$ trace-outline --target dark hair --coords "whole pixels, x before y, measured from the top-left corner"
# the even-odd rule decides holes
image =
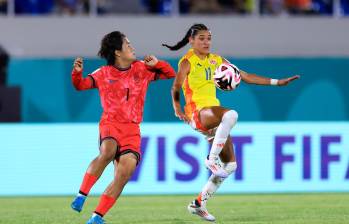
[[[101,42],[101,46],[99,51],[98,54],[100,57],[106,59],[108,65],[114,65],[115,61],[115,50],[121,50],[122,48],[123,39],[126,37],[124,34],[119,31],[113,31],[113,32],[106,34],[103,38]]]
[[[162,44],[162,46],[164,46],[168,48],[173,51],[178,50],[186,45],[189,41],[189,37],[193,37],[197,35],[199,31],[206,30],[210,30],[203,24],[195,24],[190,27],[190,28],[187,32],[184,38],[175,45],[174,46],[170,46],[166,44]]]

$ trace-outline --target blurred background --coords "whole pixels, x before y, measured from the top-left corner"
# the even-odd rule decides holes
[[[90,15],[99,16],[123,14],[126,15],[132,14],[147,15],[182,15],[205,14],[228,15],[259,15],[266,16],[271,15],[275,16],[286,15],[316,15],[339,16],[346,16],[349,12],[348,0],[253,0],[130,0],[128,1],[120,0],[30,0],[0,0],[0,12],[9,15],[50,15],[67,16]]]
[[[98,152],[98,123],[101,112],[99,97],[97,90],[78,92],[72,87],[70,74],[73,60],[77,55],[85,58],[84,75],[88,74],[105,63],[96,56],[102,36],[114,30],[120,30],[126,34],[135,48],[139,59],[150,53],[170,63],[176,70],[179,58],[186,52],[189,46],[177,52],[171,52],[161,46],[162,43],[173,44],[182,39],[191,25],[195,23],[205,23],[212,31],[212,52],[222,55],[243,70],[274,78],[280,78],[297,74],[301,74],[301,79],[286,87],[255,86],[243,84],[234,92],[217,92],[223,106],[237,110],[239,114],[239,124],[232,130],[239,167],[235,175],[221,187],[220,193],[331,192],[347,192],[349,179],[349,91],[347,87],[349,78],[349,0],[113,0],[0,0],[0,171],[1,175],[0,196],[27,195],[73,195],[78,188],[83,174],[89,162]],[[185,194],[198,192],[209,175],[202,163],[209,148],[202,136],[177,120],[173,113],[170,96],[171,80],[152,83],[147,94],[144,114],[142,150],[145,155],[132,180],[125,190],[125,194]],[[100,194],[113,175],[110,168],[93,190],[93,194]],[[21,187],[20,182],[26,182],[26,188]]]

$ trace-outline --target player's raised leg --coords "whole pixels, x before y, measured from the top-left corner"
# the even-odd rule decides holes
[[[116,152],[117,148],[117,144],[115,140],[111,138],[106,138],[108,139],[103,140],[100,149],[100,153],[90,164],[84,176],[79,192],[75,198],[71,205],[72,209],[78,212],[81,212],[83,206],[87,196],[91,189],[103,172],[106,166],[114,159]]]
[[[88,221],[87,224],[104,224],[103,217],[113,206],[120,195],[124,187],[128,181],[131,177],[137,165],[137,156],[132,153],[126,153],[128,154],[121,155],[118,162],[115,162],[115,172],[114,179],[109,185],[102,195],[99,203],[92,216]]]
[[[207,221],[214,221],[215,217],[207,211],[206,205],[208,201],[214,194],[218,189],[222,183],[226,178],[219,177],[213,174],[212,174],[200,193],[199,192],[198,198],[191,202],[188,206],[188,211],[193,214],[195,214]],[[223,168],[229,175],[235,171],[237,167],[237,165],[235,161],[235,157],[232,142],[230,138],[228,138],[222,151],[220,154],[220,157],[223,164]]]
[[[202,125],[208,130],[217,127],[215,135],[210,152],[209,156],[206,160],[205,163],[208,169],[210,169],[214,175],[225,178],[230,174],[224,170],[220,161],[219,156],[229,136],[231,130],[237,122],[238,116],[237,112],[233,110],[229,110],[218,106],[213,107],[205,108],[201,110],[199,115],[199,119]]]

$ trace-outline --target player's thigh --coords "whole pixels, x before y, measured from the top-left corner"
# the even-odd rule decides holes
[[[219,156],[220,156],[221,161],[224,163],[231,162],[235,162],[236,160],[235,158],[234,147],[230,136],[229,136]]]
[[[210,129],[217,127],[220,123],[225,112],[229,111],[230,110],[219,106],[213,106],[215,107],[211,107],[203,108],[204,109],[200,110],[199,117],[200,122],[202,126],[209,130]]]
[[[133,153],[128,153],[121,155],[117,162],[114,163],[115,169],[115,178],[123,182],[127,182],[132,175],[136,168],[138,161],[138,160],[137,156]]]

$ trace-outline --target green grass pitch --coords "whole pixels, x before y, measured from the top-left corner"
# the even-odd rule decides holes
[[[272,224],[340,224],[349,223],[349,194],[324,194],[272,194],[240,195],[236,194],[232,195],[216,195],[208,204],[208,210],[217,218],[216,223],[247,224]],[[9,224],[82,224],[86,222],[98,201],[98,197],[91,197],[87,199],[84,209],[80,214],[75,212],[70,209],[70,203],[73,197],[0,197],[0,223]],[[188,213],[186,209],[187,204],[194,198],[190,195],[169,195],[164,196],[122,196],[117,203],[105,217],[107,224],[130,223],[167,224],[208,223],[195,216]]]

